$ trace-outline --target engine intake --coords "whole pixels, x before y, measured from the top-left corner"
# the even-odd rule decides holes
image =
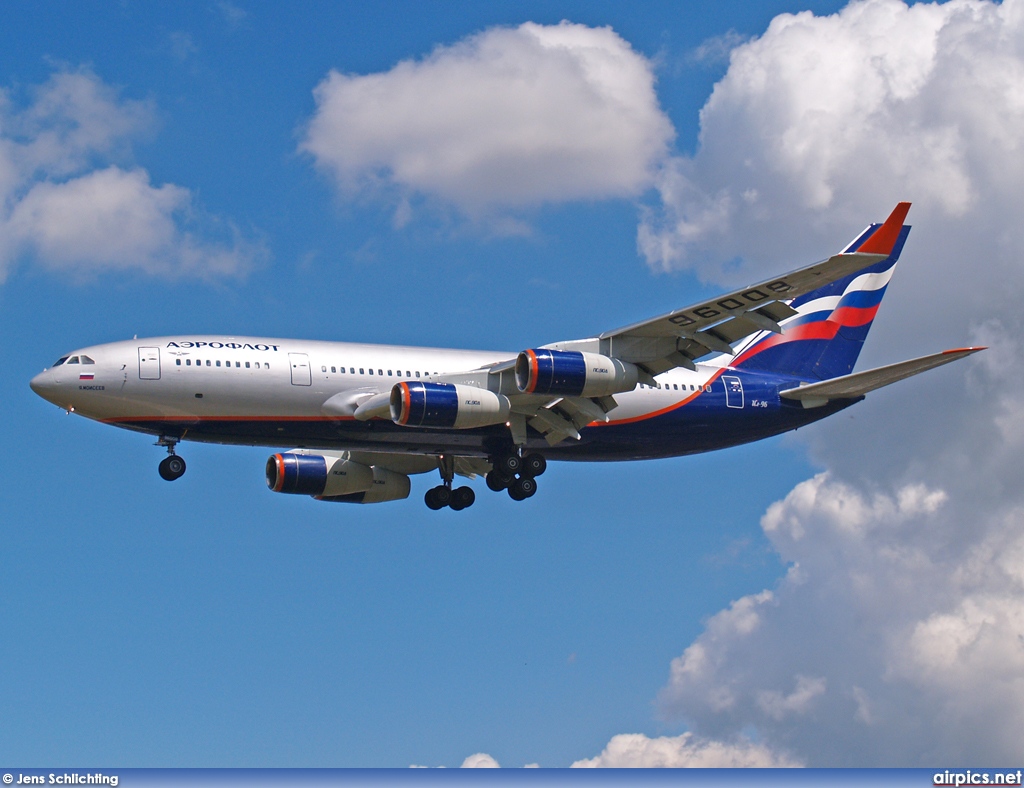
[[[515,374],[517,386],[521,393],[570,396],[599,397],[634,390],[638,381],[638,370],[636,366],[627,362],[597,354],[574,351],[562,351],[547,349],[530,349],[520,353],[516,360]]]
[[[390,403],[391,418],[397,425],[413,427],[437,427],[465,429],[503,423],[508,419],[510,404],[506,397],[478,387],[457,384],[408,381],[396,384],[392,389]]]

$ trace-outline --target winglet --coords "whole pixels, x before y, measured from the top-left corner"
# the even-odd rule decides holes
[[[906,202],[900,202],[881,226],[855,250],[857,253],[890,255],[897,241],[905,219],[912,203]]]

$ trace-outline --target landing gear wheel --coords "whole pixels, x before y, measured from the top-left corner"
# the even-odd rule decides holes
[[[452,491],[449,505],[451,509],[458,511],[470,507],[475,501],[475,493],[471,487],[463,486]]]
[[[185,461],[180,457],[176,455],[170,455],[161,461],[158,467],[159,476],[167,481],[173,481],[178,479],[185,473],[186,467]]]
[[[499,492],[508,488],[514,482],[514,477],[510,477],[503,474],[497,470],[492,470],[486,474],[485,479],[486,484],[489,489],[495,492]]]
[[[439,510],[449,505],[452,495],[451,489],[443,484],[439,486],[429,489],[425,495],[425,502],[428,507],[433,510]]]
[[[519,477],[508,489],[509,495],[513,500],[520,501],[533,496],[537,490],[537,483],[533,478],[527,477]]]
[[[523,458],[522,463],[522,474],[529,477],[534,478],[541,475],[545,472],[547,465],[546,460],[540,453],[530,453]]]
[[[517,454],[508,454],[498,457],[494,462],[494,469],[505,476],[510,478],[519,473],[522,467],[522,460]]]

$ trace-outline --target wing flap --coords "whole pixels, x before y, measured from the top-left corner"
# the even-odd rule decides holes
[[[847,375],[816,383],[801,386],[779,392],[781,397],[802,402],[805,408],[822,406],[832,400],[858,398],[874,390],[957,360],[985,349],[984,347],[971,347],[950,350],[862,372]]]

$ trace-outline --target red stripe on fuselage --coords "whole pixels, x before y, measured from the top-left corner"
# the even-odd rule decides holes
[[[756,345],[735,360],[732,364],[735,366],[769,348],[795,341],[816,339],[823,340],[829,340],[834,339],[841,325],[830,320],[823,320],[794,327],[782,335],[774,334]]]
[[[166,416],[155,415],[151,416],[116,417],[97,420],[101,423],[109,424],[147,422],[181,423],[192,425],[207,422],[277,421],[292,422],[329,422],[354,420],[353,416],[326,417],[322,416],[283,416],[279,415],[267,416],[245,415],[211,416]]]
[[[710,386],[720,375],[729,370],[725,369],[721,369],[710,377],[702,386],[701,390],[695,392],[682,400],[664,408],[652,412],[639,415],[634,417],[606,422],[593,422],[586,426],[608,426],[630,424],[657,417],[675,410],[693,401],[702,394],[707,392],[703,390],[703,386]]]

